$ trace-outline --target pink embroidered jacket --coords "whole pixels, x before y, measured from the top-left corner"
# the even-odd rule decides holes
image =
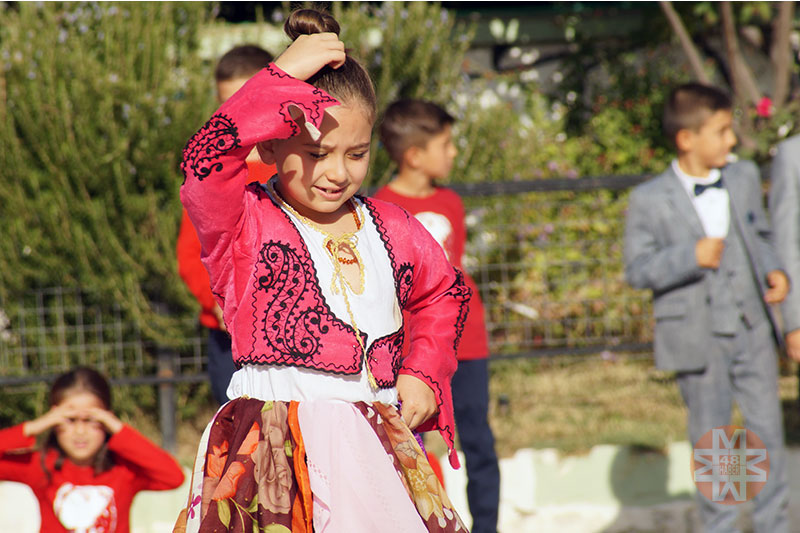
[[[184,151],[182,201],[199,235],[203,250],[202,260],[208,270],[213,291],[222,308],[224,320],[232,339],[233,358],[237,365],[258,364],[299,366],[340,374],[359,374],[364,357],[353,328],[331,312],[322,294],[318,277],[303,239],[286,214],[275,204],[260,183],[244,184],[247,176],[246,157],[256,143],[271,139],[286,139],[299,132],[290,112],[302,109],[307,123],[319,129],[325,108],[339,104],[331,96],[269,65],[238,90],[189,141]],[[448,445],[451,465],[459,466],[453,447],[454,425],[450,380],[456,368],[456,349],[462,332],[470,293],[459,272],[450,266],[440,246],[414,217],[395,205],[373,199],[361,198],[371,215],[390,258],[395,282],[395,295],[401,308],[410,312],[408,356],[402,358],[403,327],[369,344],[367,360],[380,388],[394,387],[399,372],[416,376],[430,386],[435,394],[440,412],[419,430],[439,429]]]

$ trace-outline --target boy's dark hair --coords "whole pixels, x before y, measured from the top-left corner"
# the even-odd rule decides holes
[[[455,119],[440,106],[430,101],[411,99],[403,99],[392,103],[386,110],[380,126],[380,139],[394,162],[400,164],[405,153],[410,147],[424,148],[431,138],[441,133],[445,127],[454,123]]]
[[[370,121],[374,121],[377,113],[377,99],[372,81],[366,69],[353,57],[347,52],[344,64],[335,69],[326,65],[305,82],[326,92],[343,104],[359,103],[367,113]],[[297,9],[290,14],[284,25],[284,31],[293,41],[301,35],[307,35],[325,32],[340,33],[340,26],[334,17],[322,9]]]
[[[218,82],[242,78],[249,78],[265,67],[273,60],[273,56],[268,52],[259,46],[247,44],[235,47],[224,54],[219,60],[215,69],[215,80]]]
[[[51,408],[61,403],[72,394],[84,392],[90,393],[98,398],[106,410],[111,410],[111,390],[108,380],[99,372],[91,367],[79,366],[57,377],[51,387],[49,397],[49,404]],[[108,450],[107,439],[94,458],[93,465],[95,474],[99,474],[110,469],[113,465],[113,459]],[[44,450],[55,449],[58,455],[54,467],[56,471],[61,469],[65,458],[64,453],[58,444],[56,436],[54,431],[50,431],[44,438]],[[45,463],[46,453],[41,453],[41,465],[49,480],[51,475]]]
[[[665,104],[663,120],[663,132],[674,145],[677,134],[681,129],[698,130],[712,113],[722,110],[732,110],[732,100],[727,93],[718,88],[700,83],[692,82],[675,87],[670,93]]]

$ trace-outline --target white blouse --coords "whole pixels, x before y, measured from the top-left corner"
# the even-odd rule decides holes
[[[397,405],[396,388],[372,390],[368,382],[365,365],[360,374],[348,375],[332,374],[310,368],[247,364],[234,373],[226,394],[231,398],[245,396],[268,401],[298,401],[331,400],[375,402]],[[358,295],[347,286],[347,297],[358,330],[367,334],[367,350],[373,341],[396,331],[402,325],[402,314],[397,301],[393,272],[388,254],[369,212],[360,200],[353,198],[363,224],[356,234],[358,240],[356,246],[363,262],[364,274],[364,290]],[[332,290],[334,271],[332,259],[323,246],[326,236],[316,229],[305,224],[282,206],[298,230],[308,249],[318,277],[322,294],[333,315],[352,326],[344,296],[340,293],[334,294]]]

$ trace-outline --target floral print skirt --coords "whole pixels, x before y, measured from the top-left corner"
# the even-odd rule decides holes
[[[180,514],[174,533],[219,532],[311,533],[323,522],[320,518],[324,506],[311,488],[316,480],[325,478],[308,456],[301,428],[305,405],[297,402],[274,402],[242,397],[226,403],[207,426],[200,443],[194,469],[188,506]],[[466,528],[455,511],[419,444],[394,407],[379,403],[360,403],[346,404],[368,431],[367,438],[376,438],[388,458],[390,478],[378,480],[380,484],[398,484],[396,494],[407,501],[385,503],[395,509],[410,509],[420,517],[412,519],[420,526],[416,530],[435,532],[467,532]],[[367,503],[377,480],[360,479],[358,472],[378,472],[372,465],[362,465],[344,486],[330,480],[332,492],[347,490],[364,494]],[[345,439],[347,460],[357,462],[371,456],[359,448],[354,439]],[[387,525],[374,530],[387,531],[400,530]],[[324,527],[325,531],[335,531],[343,526],[338,526]],[[331,426],[340,421],[332,415]]]

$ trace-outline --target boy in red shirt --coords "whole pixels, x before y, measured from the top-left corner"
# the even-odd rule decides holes
[[[380,127],[381,141],[398,167],[398,173],[392,181],[376,193],[374,197],[400,205],[417,218],[441,245],[452,265],[463,271],[462,261],[466,239],[464,208],[460,197],[452,190],[436,183],[448,176],[457,151],[453,143],[451,128],[455,119],[435,103],[418,100],[400,100],[388,106]],[[499,470],[492,431],[488,423],[488,342],[480,294],[474,281],[465,273],[465,281],[472,291],[466,322],[457,354],[459,364],[451,383],[456,423],[462,450],[465,456],[468,479],[467,493],[473,524],[471,531],[475,533],[496,532],[499,500]]]
[[[212,295],[208,273],[201,262],[201,245],[187,212],[183,209],[176,250],[179,274],[201,306],[199,321],[202,327],[208,330],[208,369],[213,395],[218,404],[224,404],[228,399],[226,391],[232,375],[236,369],[231,355],[231,341],[222,318],[222,311]],[[259,47],[251,45],[242,45],[232,49],[221,57],[215,69],[218,103],[223,103],[244,85],[246,81],[272,61],[271,54]],[[255,149],[247,159],[249,181],[266,182],[275,172],[274,165],[264,165]]]

